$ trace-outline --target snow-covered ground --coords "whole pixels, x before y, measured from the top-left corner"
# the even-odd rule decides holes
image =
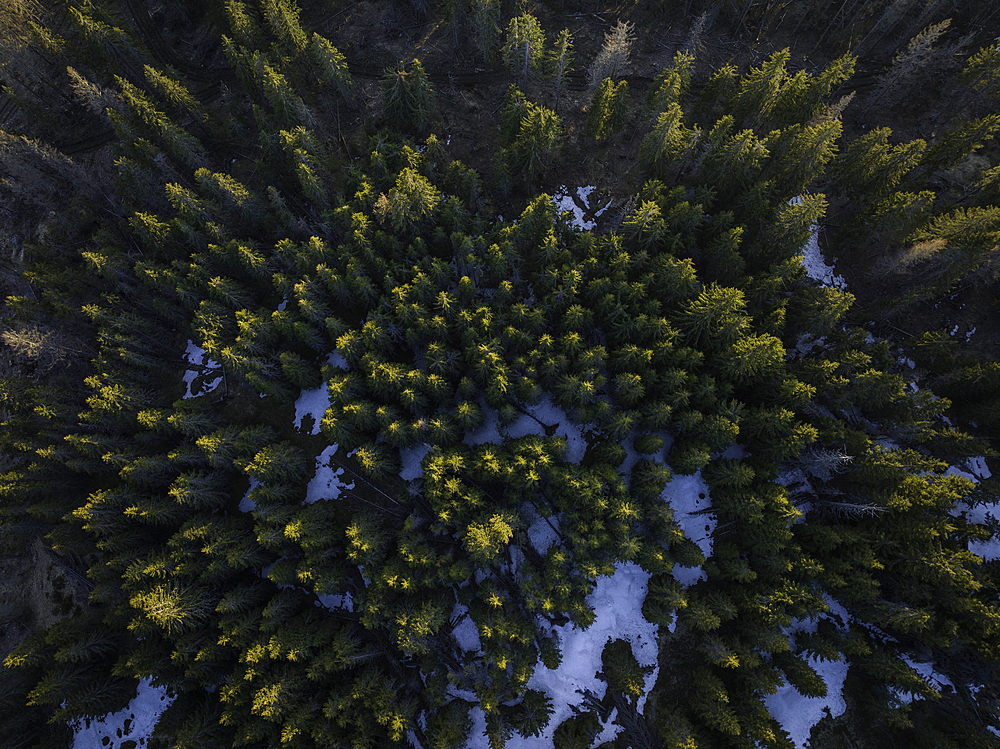
[[[818,224],[813,224],[810,236],[802,249],[804,266],[808,277],[818,281],[827,286],[846,288],[846,282],[842,276],[837,275],[833,266],[827,264],[819,246],[819,228]],[[800,202],[800,198],[795,198],[790,202],[795,203]]]
[[[136,697],[132,699],[127,707],[117,712],[109,714],[98,720],[82,720],[71,723],[70,727],[74,732],[71,749],[125,749],[126,744],[135,749],[147,746],[151,734],[161,714],[174,700],[173,696],[168,695],[165,688],[152,686],[149,679],[142,679],[139,683]]]
[[[255,487],[259,485],[258,481],[252,477],[249,477],[250,486],[238,505],[238,509],[242,512],[251,512],[256,508],[256,504],[251,497],[251,493]]]
[[[964,502],[957,503],[953,514],[963,514],[968,521],[979,524],[986,524],[989,518],[1000,518],[1000,503],[996,502],[985,503],[971,506]],[[958,475],[970,479],[976,483],[991,478],[991,473],[985,458],[980,456],[968,459],[963,467],[950,466],[945,475]],[[969,550],[988,562],[1000,559],[1000,538],[994,537],[984,541],[970,541]]]
[[[827,697],[805,697],[788,684],[779,688],[776,694],[766,696],[764,700],[769,712],[789,735],[792,741],[798,749],[804,748],[813,727],[827,714],[834,718],[842,714],[847,708],[842,692],[849,665],[844,661],[822,661],[810,656],[806,661],[822,677],[827,689]]]
[[[698,545],[706,559],[711,556],[713,548],[712,534],[718,521],[710,511],[711,505],[709,490],[699,471],[692,475],[675,475],[661,493],[661,499],[672,505],[675,520],[679,523],[685,535]],[[674,565],[672,575],[685,588],[707,577],[701,567],[689,568]]]
[[[563,437],[567,442],[566,462],[577,464],[583,459],[587,446],[584,431],[586,427],[575,424],[563,410],[547,397],[531,408],[531,415],[522,414],[505,428],[500,425],[497,411],[481,403],[484,416],[483,425],[467,434],[463,440],[464,444],[473,447],[484,444],[501,444],[507,439],[513,439],[531,435],[546,436],[545,427],[554,427],[554,436]],[[422,449],[418,447],[400,453],[404,465],[403,472],[407,472],[408,453]],[[400,474],[405,479],[410,477]]]
[[[319,434],[322,418],[331,404],[328,388],[325,382],[317,389],[301,391],[299,397],[295,402],[295,413],[294,428],[303,429],[305,417],[310,417],[312,421],[310,434],[314,435]]]
[[[332,464],[332,458],[339,446],[335,444],[325,448],[316,458],[316,466],[314,476],[310,481],[307,487],[307,494],[304,503],[311,504],[322,499],[337,499],[343,489],[349,490],[354,488],[354,482],[348,485],[344,484],[339,478],[345,471],[342,467],[334,468]]]
[[[319,434],[321,421],[331,403],[327,385],[325,381],[318,388],[300,391],[300,395],[295,404],[295,411],[294,428],[303,429],[305,416],[311,417],[312,423],[310,434],[315,435]],[[326,364],[336,368],[347,370],[349,365],[340,353],[335,350],[326,358]]]
[[[640,666],[654,669],[645,677],[645,692],[638,705],[641,713],[647,695],[658,675],[657,626],[645,620],[640,611],[648,589],[649,574],[630,561],[618,565],[614,576],[600,578],[587,600],[595,613],[595,620],[589,628],[582,630],[571,623],[553,628],[559,640],[563,659],[557,669],[547,669],[540,662],[528,683],[529,688],[540,690],[552,698],[554,709],[548,725],[538,737],[523,737],[516,734],[507,743],[508,749],[551,749],[555,729],[565,720],[573,715],[573,706],[580,706],[584,699],[584,691],[590,691],[599,699],[605,695],[607,684],[595,675],[602,669],[601,656],[607,642],[619,639],[628,641]],[[485,716],[479,707],[472,710],[473,724],[467,749],[487,749],[489,743],[485,734]],[[612,739],[620,729],[612,724],[613,712],[596,744]],[[471,648],[477,641],[468,634],[465,644]]]
[[[188,340],[184,358],[186,367],[183,377],[186,390],[182,398],[187,399],[210,393],[222,383],[223,373],[221,366],[207,355],[205,351],[191,340]]]
[[[842,714],[847,708],[842,692],[848,669],[847,661],[825,661],[811,657],[806,661],[822,678],[827,688],[827,695],[823,697],[805,697],[789,684],[779,688],[776,694],[766,696],[764,702],[770,713],[787,732],[797,748],[803,749],[814,726],[827,714],[834,718]],[[793,643],[796,633],[815,633],[820,619],[829,619],[840,629],[845,630],[851,617],[841,604],[830,597],[825,598],[830,612],[808,619],[794,621],[786,630]]]
[[[600,209],[590,203],[590,198],[596,187],[591,186],[578,187],[575,191],[563,185],[558,188],[552,198],[555,205],[560,213],[568,212],[572,214],[571,224],[583,230],[592,230],[597,227],[595,219],[600,217],[611,204],[610,198]]]

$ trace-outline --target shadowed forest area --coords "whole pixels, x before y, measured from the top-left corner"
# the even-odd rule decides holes
[[[975,0],[697,0],[623,3],[487,0],[7,0],[0,9],[0,685],[0,746],[88,749],[90,722],[129,707],[131,726],[105,746],[481,749],[1000,747],[1000,462],[1000,146],[1000,3]]]

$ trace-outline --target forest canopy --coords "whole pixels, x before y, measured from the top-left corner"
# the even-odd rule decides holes
[[[934,329],[914,330],[945,300],[974,289],[994,316],[1000,240],[994,110],[1000,92],[1000,53],[977,29],[995,24],[993,2],[676,2],[638,7],[631,19],[560,4],[108,0],[10,4],[0,29],[13,49],[2,68],[3,335],[0,532],[7,554],[25,556],[35,543],[76,577],[78,599],[47,624],[27,626],[0,673],[0,721],[9,747],[67,747],[84,720],[115,713],[150,684],[170,696],[149,737],[149,746],[208,747],[800,747],[815,722],[814,745],[996,746],[1000,726],[997,500],[987,461],[1000,426],[1000,363]],[[862,268],[870,286],[817,281],[803,257],[826,250]],[[784,723],[778,704],[788,690],[840,706],[804,728]],[[801,37],[815,42],[823,64],[771,43],[765,55],[719,56],[730,45]],[[563,175],[618,174],[573,199]],[[641,22],[683,30],[660,44]],[[580,662],[595,667],[572,683],[561,675]]]

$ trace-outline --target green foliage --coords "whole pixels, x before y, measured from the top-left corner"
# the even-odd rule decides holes
[[[506,40],[504,44],[502,53],[505,64],[518,75],[522,82],[526,82],[528,75],[537,69],[543,57],[544,34],[536,18],[531,13],[525,13],[511,19],[506,31]]]
[[[624,124],[629,102],[627,81],[622,81],[616,85],[610,78],[606,78],[600,84],[591,102],[586,129],[586,134],[600,141],[621,130]]]
[[[518,89],[510,87],[501,114],[501,134],[509,145],[499,151],[496,167],[500,173],[527,183],[532,182],[545,168],[557,152],[563,134],[561,120],[554,111],[528,101]]]
[[[574,58],[573,45],[573,39],[568,29],[563,29],[557,38],[552,49],[549,53],[546,61],[553,81],[555,85],[555,100],[553,110],[559,112],[559,100],[567,82],[568,76],[572,69],[572,63]]]
[[[472,20],[477,46],[484,60],[488,63],[494,63],[498,58],[498,50],[501,31],[500,27],[501,9],[499,0],[472,0]]]
[[[424,746],[453,747],[467,741],[473,701],[482,708],[490,741],[542,735],[557,706],[528,683],[540,663],[554,670],[563,659],[555,626],[590,626],[596,581],[632,561],[651,575],[643,608],[685,679],[663,671],[650,695],[630,643],[615,639],[601,653],[609,693],[554,729],[555,747],[590,746],[612,706],[625,744],[679,746],[784,742],[760,698],[786,680],[806,696],[826,688],[804,657],[847,658],[879,720],[904,722],[889,686],[941,700],[898,656],[928,648],[960,687],[998,653],[995,571],[968,549],[996,525],[971,522],[962,508],[992,501],[934,457],[983,454],[972,437],[944,426],[944,413],[996,427],[997,366],[961,356],[932,335],[913,340],[911,354],[946,399],[908,388],[893,350],[848,327],[853,295],[809,282],[797,257],[825,210],[824,171],[839,213],[828,226],[830,247],[870,247],[892,292],[911,302],[989,274],[999,237],[991,169],[967,197],[936,180],[992,139],[998,118],[973,110],[933,142],[896,143],[883,127],[840,147],[842,107],[825,102],[855,66],[847,54],[817,73],[791,72],[787,49],[742,76],[727,65],[702,85],[693,56],[680,52],[650,87],[645,104],[654,121],[638,147],[644,184],[602,233],[576,231],[532,185],[554,161],[564,131],[561,118],[512,87],[499,110],[495,187],[449,155],[441,133],[412,142],[399,133],[428,132],[436,96],[418,60],[383,77],[381,119],[391,132],[375,132],[364,100],[354,99],[345,57],[327,39],[306,32],[290,0],[229,1],[214,15],[230,70],[219,109],[171,68],[153,68],[137,41],[99,2],[70,10],[84,50],[73,85],[111,113],[121,157],[95,180],[90,167],[26,137],[2,136],[5,186],[45,217],[14,262],[26,290],[8,301],[10,365],[0,390],[4,471],[0,481],[0,522],[5,542],[45,534],[70,566],[85,558],[97,608],[65,620],[10,653],[1,704],[3,723],[36,743],[67,744],[60,722],[121,708],[138,678],[153,674],[178,695],[156,729],[163,742],[182,746],[390,746],[413,734]],[[635,29],[619,22],[596,59],[587,136],[605,140],[633,115],[624,80]],[[546,56],[539,22],[526,12],[510,21],[502,59],[525,80],[546,61],[558,106],[573,54],[568,29]],[[682,531],[668,497],[700,471],[715,524],[709,558]],[[467,14],[484,60],[499,59],[501,6],[481,0]],[[988,97],[993,53],[984,49],[967,67],[965,86]],[[326,395],[319,435],[292,426],[292,412]],[[191,377],[220,374],[222,385],[195,398],[176,400]],[[684,589],[670,571],[701,566],[706,579]],[[217,363],[182,363],[188,338]],[[89,85],[117,76],[120,99]],[[771,13],[753,2],[741,10],[751,24]],[[511,214],[504,194],[516,184],[523,211]],[[817,627],[790,640],[790,627],[813,616]],[[850,611],[841,628],[824,601]],[[783,482],[797,471],[813,493]],[[49,40],[56,55],[76,55],[70,45]],[[466,11],[450,6],[456,30]]]
[[[413,59],[408,68],[401,64],[396,68],[387,70],[381,81],[383,96],[383,115],[387,124],[391,127],[402,132],[424,132],[428,125],[436,104],[436,94],[420,61]]]

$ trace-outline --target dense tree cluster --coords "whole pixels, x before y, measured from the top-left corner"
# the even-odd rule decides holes
[[[523,82],[549,69],[556,92],[553,110],[511,86],[499,107],[491,183],[450,154],[434,127],[436,92],[419,59],[388,69],[357,160],[339,152],[339,112],[365,107],[344,57],[328,39],[308,32],[291,0],[228,0],[209,11],[231,79],[212,107],[183,72],[161,62],[106,3],[66,3],[67,25],[34,32],[79,98],[74,115],[116,133],[113,183],[105,186],[35,132],[0,132],[0,154],[12,196],[48,216],[46,232],[24,248],[24,293],[7,300],[18,325],[4,342],[36,353],[3,381],[0,508],[7,543],[26,533],[87,564],[93,606],[30,638],[5,659],[0,722],[28,746],[66,746],[69,720],[118,710],[147,676],[177,695],[154,732],[169,747],[460,747],[480,706],[492,746],[546,729],[552,699],[528,684],[535,669],[560,664],[556,625],[594,621],[586,596],[623,561],[650,573],[645,618],[694,644],[676,659],[690,677],[681,689],[664,668],[642,712],[643,670],[624,641],[609,642],[601,655],[607,698],[555,728],[556,747],[591,746],[599,713],[617,706],[624,746],[790,746],[761,700],[786,681],[808,696],[827,690],[809,659],[845,660],[865,678],[873,724],[911,725],[899,693],[940,697],[900,656],[929,648],[965,683],[994,683],[1000,642],[997,569],[968,550],[995,531],[958,513],[961,502],[987,502],[986,490],[946,470],[984,447],[944,417],[951,404],[996,434],[998,365],[960,357],[932,334],[911,342],[909,355],[937,373],[933,390],[912,391],[889,345],[846,323],[853,296],[806,279],[800,251],[828,205],[821,187],[848,206],[840,237],[878,250],[898,306],[913,305],[984,269],[1000,240],[995,168],[961,201],[938,200],[931,178],[983,146],[1000,126],[1000,117],[980,111],[947,124],[933,142],[898,143],[884,127],[844,145],[836,99],[856,60],[845,54],[821,70],[790,72],[787,49],[742,72],[728,65],[696,87],[692,53],[680,51],[645,95],[637,192],[619,224],[603,234],[576,229],[535,186],[557,157],[564,130],[557,104],[574,49],[568,30],[551,47],[536,17],[524,12],[503,25],[500,2],[476,0],[466,12],[484,61],[502,60]],[[613,139],[636,112],[624,79],[634,29],[623,23],[609,31],[594,84],[587,137]],[[662,492],[676,476],[702,472],[718,525],[709,559],[682,530]],[[225,380],[215,391],[181,399],[185,341],[203,350]],[[959,79],[968,95],[995,102],[1000,58],[987,47],[971,56]],[[352,484],[335,500],[306,495],[319,445],[339,445],[331,460]],[[292,427],[290,402],[319,387],[330,399],[315,436]],[[946,716],[927,744],[986,745],[986,728]],[[723,3],[741,24],[768,27],[779,3]],[[528,195],[516,220],[496,220],[492,199]],[[455,631],[472,622],[482,648],[463,649]],[[587,438],[578,456],[558,430],[573,425]],[[701,566],[705,578],[685,588],[675,568]],[[821,617],[815,632],[790,636],[792,621]],[[541,549],[531,535],[543,523],[558,539]],[[884,97],[900,95],[905,72],[884,82]],[[830,615],[833,600],[851,615],[839,628]],[[531,434],[508,437],[510,426],[535,420]],[[399,474],[417,454],[421,478]],[[541,405],[561,423],[540,422]]]

